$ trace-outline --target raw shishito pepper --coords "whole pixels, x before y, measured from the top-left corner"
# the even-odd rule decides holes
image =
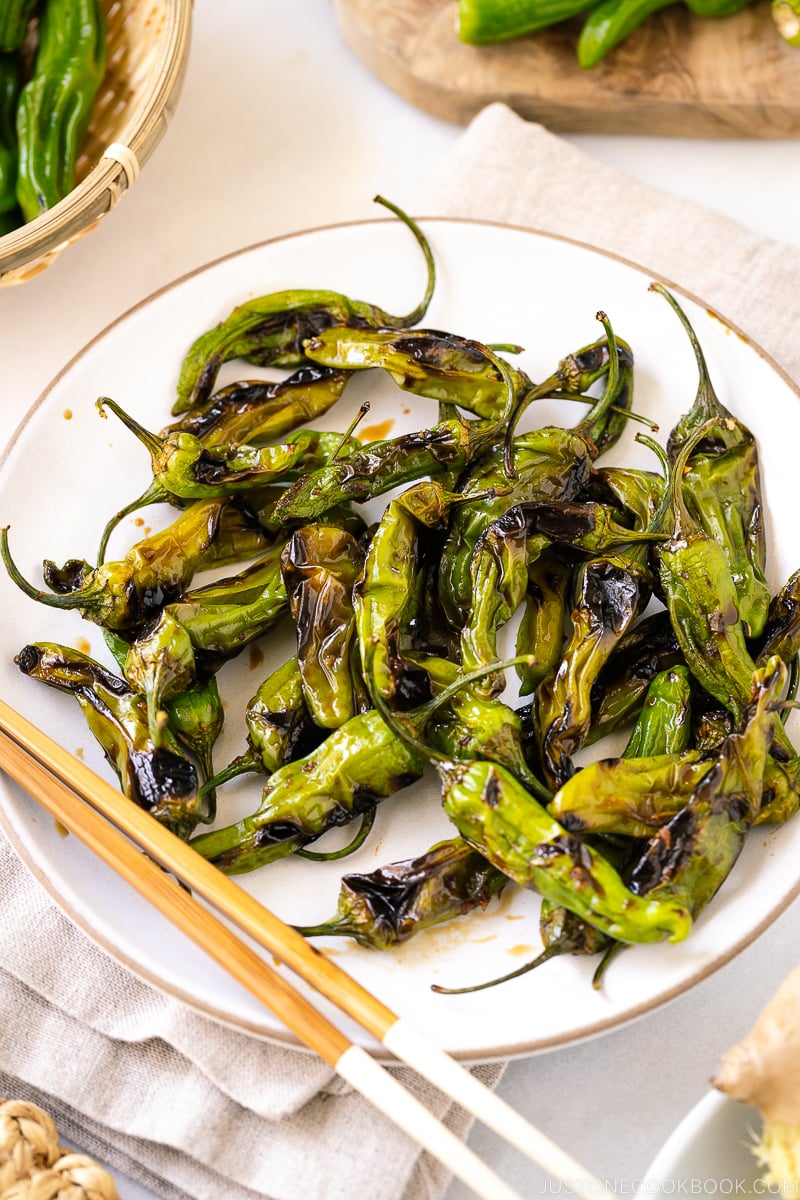
[[[74,187],[77,156],[86,131],[93,103],[103,78],[106,58],[105,18],[99,0],[45,0],[40,11],[38,46],[32,76],[22,89],[17,110],[17,128],[19,147],[18,201],[26,221],[32,220],[64,198]]]

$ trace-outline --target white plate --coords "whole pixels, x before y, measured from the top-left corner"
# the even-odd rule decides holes
[[[151,429],[166,424],[182,355],[193,339],[247,296],[294,287],[334,288],[400,313],[415,306],[425,281],[421,259],[408,231],[396,221],[378,221],[315,230],[245,250],[184,278],[135,308],[94,340],[54,381],[19,432],[0,471],[0,522],[10,524],[11,547],[27,577],[38,579],[43,558],[93,557],[106,516],[144,489],[149,479],[147,454],[115,419],[101,420],[94,407],[97,396],[109,394]],[[508,972],[539,952],[536,896],[516,890],[479,912],[413,940],[394,952],[374,953],[342,940],[318,944],[402,1015],[411,1016],[454,1054],[473,1060],[537,1052],[597,1034],[651,1010],[707,976],[764,930],[800,888],[800,821],[781,829],[755,831],[729,882],[684,944],[631,949],[615,962],[600,993],[589,984],[596,960],[563,958],[500,988],[457,997],[435,995],[429,984],[464,985]],[[648,291],[648,273],[585,247],[523,230],[434,219],[427,224],[438,266],[438,285],[425,324],[494,342],[528,346],[521,360],[531,376],[542,378],[564,355],[598,337],[597,310],[607,310],[618,334],[633,344],[637,363],[635,409],[658,418],[663,434],[694,399],[697,372],[688,342],[668,303]],[[18,851],[63,908],[111,954],[160,987],[234,1025],[290,1041],[286,1031],[71,838],[65,838],[21,791],[3,784],[2,822]],[[800,523],[795,519],[796,448],[800,443],[800,408],[796,391],[757,349],[704,308],[687,300],[721,398],[754,429],[760,441],[766,492],[771,584],[776,589],[800,563]],[[364,849],[344,863],[318,864],[288,859],[239,880],[290,922],[317,923],[334,913],[340,875],[413,855],[449,833],[432,777],[382,804],[376,829]],[[102,771],[107,770],[72,700],[24,678],[11,659],[27,641],[49,639],[77,645],[110,662],[97,627],[29,601],[3,576],[0,676],[4,698]],[[343,428],[367,394],[373,402],[369,425],[388,421],[395,432],[434,420],[433,406],[412,400],[385,378],[366,372],[356,379],[328,427]],[[244,747],[235,714],[286,650],[268,641],[259,667],[248,653],[226,668],[220,684],[230,703],[228,730],[216,759],[221,765]],[[226,822],[256,807],[259,785],[245,779],[220,800]],[[163,515],[153,508],[124,524],[111,550],[118,554]],[[652,466],[650,453],[634,443],[634,424],[608,460]],[[536,409],[537,420],[573,423],[582,411],[569,404]],[[227,364],[222,381],[259,373],[240,364]]]
[[[647,1171],[638,1193],[639,1197],[688,1195],[747,1196],[770,1194],[761,1181],[763,1172],[751,1150],[757,1142],[761,1127],[761,1119],[757,1110],[713,1091],[706,1094],[678,1125],[661,1148]]]

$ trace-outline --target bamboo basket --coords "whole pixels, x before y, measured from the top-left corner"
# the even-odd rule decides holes
[[[71,244],[95,227],[116,205],[135,180],[165,132],[179,96],[187,62],[191,28],[192,0],[104,0],[107,25],[107,63],[104,79],[97,96],[78,163],[76,186],[63,200],[31,222],[0,238],[0,287],[22,283],[43,271]]]

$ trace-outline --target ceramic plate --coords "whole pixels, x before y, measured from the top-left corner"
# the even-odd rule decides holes
[[[28,578],[40,578],[42,559],[93,558],[105,518],[143,490],[150,478],[147,453],[118,422],[97,416],[95,399],[108,394],[153,430],[167,423],[182,356],[193,339],[247,297],[288,288],[333,288],[402,314],[415,306],[424,286],[423,262],[409,232],[397,221],[377,221],[315,230],[244,250],[186,277],[139,305],[95,339],[52,383],[18,433],[0,472],[0,522],[9,524],[12,549]],[[781,829],[755,831],[726,886],[684,944],[631,949],[614,963],[600,992],[591,988],[595,960],[563,958],[497,989],[454,997],[436,995],[429,985],[463,986],[506,973],[539,953],[536,895],[512,889],[490,907],[419,937],[394,952],[370,952],[342,939],[318,944],[403,1016],[414,1018],[456,1056],[474,1060],[532,1053],[587,1038],[650,1011],[707,976],[761,932],[800,889],[800,821]],[[438,265],[438,284],[425,324],[493,342],[526,346],[520,360],[532,378],[547,376],[563,356],[598,337],[597,310],[605,310],[637,356],[634,408],[658,421],[663,435],[693,400],[698,379],[690,346],[670,306],[648,290],[648,272],[578,244],[511,228],[433,219],[426,224]],[[163,989],[233,1025],[289,1041],[286,1031],[141,901],[14,787],[2,784],[2,822],[15,847],[64,910],[111,954]],[[800,407],[796,390],[748,339],[700,304],[685,298],[722,400],[754,429],[760,441],[766,498],[770,582],[775,590],[800,563],[800,523],[796,518],[796,448],[800,443]],[[285,860],[238,880],[291,923],[314,924],[334,914],[340,875],[416,855],[450,832],[432,775],[382,804],[369,842],[344,864]],[[112,665],[97,627],[28,600],[3,576],[0,676],[3,697],[103,773],[107,770],[75,704],[19,674],[12,657],[29,640],[53,640],[76,645]],[[386,377],[362,373],[324,425],[344,429],[364,399],[370,397],[372,436],[421,427],[436,418],[432,406],[401,393]],[[284,660],[289,642],[269,639],[227,666],[219,680],[228,706],[227,730],[215,758],[222,765],[245,746],[240,713],[266,672]],[[258,806],[259,784],[245,778],[219,798],[225,824]],[[110,550],[115,557],[169,514],[153,508],[123,523]],[[632,425],[607,461],[653,466]],[[536,408],[536,422],[574,423],[580,414],[574,403]],[[227,363],[221,382],[260,374],[253,367]]]
[[[694,1106],[670,1135],[648,1169],[638,1196],[660,1196],[688,1194],[746,1196],[774,1193],[775,1189],[766,1187],[761,1180],[763,1172],[752,1152],[752,1147],[757,1144],[761,1128],[761,1119],[757,1110],[712,1090]]]

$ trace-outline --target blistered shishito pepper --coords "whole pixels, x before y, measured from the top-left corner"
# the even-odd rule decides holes
[[[342,878],[336,915],[330,921],[314,926],[297,927],[304,936],[346,936],[369,948],[385,950],[404,942],[417,933],[453,919],[478,907],[485,908],[491,898],[502,890],[509,880],[459,837],[440,842],[418,857],[389,864],[367,874],[349,873]]]
[[[584,743],[590,731],[592,718],[592,686],[617,645],[649,602],[652,582],[641,548],[630,547],[615,554],[607,553],[579,566],[575,590],[576,594],[571,614],[571,632],[556,672],[539,685],[535,698],[536,725],[539,731],[541,763],[545,780],[554,788],[560,787],[574,772],[572,757]]]
[[[254,380],[234,383],[216,392],[202,411],[191,410],[180,419],[162,430],[163,435],[180,430],[191,433],[208,445],[254,444],[281,437],[326,412],[340,399],[351,376],[349,372],[309,364],[298,369],[286,379],[278,382]]]
[[[681,652],[667,612],[661,609],[645,617],[626,633],[617,646],[592,689],[592,724],[586,739],[587,745],[622,726],[638,712],[649,684],[659,672],[683,661]]]
[[[107,563],[93,570],[85,560],[70,560],[59,568],[49,561],[44,562],[44,579],[53,592],[37,589],[23,578],[11,558],[6,529],[0,530],[0,553],[10,577],[26,594],[41,603],[61,609],[75,609],[86,619],[115,630],[129,629],[156,615],[164,605],[181,594],[203,562],[217,532],[224,501],[197,502],[188,508],[167,528],[136,543],[121,561]]]
[[[687,804],[652,840],[631,874],[630,888],[636,895],[668,897],[685,906],[694,919],[713,897],[730,873],[742,849],[745,837],[761,809],[764,773],[775,729],[780,723],[775,710],[786,685],[786,667],[777,657],[754,673],[754,699],[744,714],[742,731],[727,738],[710,770],[696,788]]]
[[[201,793],[204,804],[204,821],[212,822],[216,812],[216,800],[214,787],[207,785],[214,775],[213,750],[224,723],[224,711],[215,676],[208,679],[196,681],[185,690],[168,702],[166,706],[169,728],[184,748],[192,754],[200,766],[204,783]]]
[[[205,408],[222,363],[239,357],[258,365],[290,368],[302,365],[304,358],[303,344],[306,340],[335,325],[370,327],[404,328],[418,323],[426,313],[435,285],[435,265],[428,242],[419,226],[398,208],[383,198],[375,197],[377,201],[400,218],[412,232],[423,253],[427,270],[426,290],[421,302],[408,314],[397,317],[372,304],[355,300],[336,292],[319,290],[297,290],[275,293],[245,302],[234,309],[224,321],[195,340],[184,359],[172,413],[179,414],[193,408]]]
[[[551,795],[528,764],[523,743],[522,720],[518,713],[496,698],[488,699],[476,688],[464,683],[463,676],[456,664],[450,660],[431,656],[412,656],[411,660],[418,663],[426,672],[431,682],[434,699],[407,718],[417,729],[424,727],[433,746],[453,758],[463,759],[480,758],[501,764],[521,783],[545,803]],[[442,694],[447,690],[447,704],[443,703]]]
[[[111,399],[104,398],[97,402],[101,413],[107,408],[114,412],[145,446],[150,454],[153,482],[147,494],[152,497],[153,489],[158,489],[160,500],[174,496],[184,500],[232,496],[275,481],[284,480],[301,470],[306,471],[325,462],[345,445],[353,446],[357,444],[341,434],[304,430],[288,435],[284,444],[260,447],[233,444],[227,447],[208,448],[193,434],[179,430],[160,436],[145,429]]]
[[[315,723],[324,728],[335,729],[368,705],[355,660],[357,649],[353,588],[363,569],[365,548],[351,533],[336,527],[318,523],[297,529],[283,549],[281,567],[290,612],[297,630],[297,657],[307,705]]]
[[[428,428],[394,438],[370,443],[341,460],[308,472],[287,489],[275,508],[276,519],[283,521],[307,521],[315,519],[332,506],[347,502],[362,502],[383,494],[404,483],[412,483],[427,475],[442,475],[447,483],[453,483],[465,468],[501,437],[517,399],[514,380],[507,364],[486,347],[486,353],[502,376],[506,389],[506,406],[502,416],[494,420],[476,419],[469,421],[457,417],[441,421]]]
[[[615,353],[613,371],[608,341],[606,337],[562,361],[555,375],[562,380],[561,392],[566,395],[579,395],[605,374],[611,376],[602,396],[573,430],[553,425],[515,437],[500,450],[483,456],[460,486],[467,498],[495,489],[496,497],[455,511],[441,557],[438,575],[439,598],[447,620],[456,630],[462,628],[470,603],[470,566],[477,543],[486,529],[516,503],[574,497],[587,481],[600,445],[607,447],[619,433],[616,415],[610,411],[620,397],[619,353]],[[506,473],[510,454],[514,476],[509,480]]]
[[[672,624],[687,665],[701,686],[731,712],[738,724],[749,701],[754,664],[748,650],[738,607],[738,591],[731,574],[725,550],[716,537],[706,532],[690,512],[683,494],[683,470],[694,449],[717,427],[717,419],[696,428],[684,442],[673,463],[669,485],[672,532],[659,548],[659,569],[661,585]],[[776,746],[781,745],[785,757],[794,757],[794,751],[780,726],[776,736]]]
[[[497,660],[497,640],[500,629],[509,622],[525,599],[528,583],[528,567],[548,545],[547,538],[532,533],[525,508],[516,506],[506,512],[483,533],[475,549],[470,566],[470,585],[471,601],[460,635],[461,662],[465,671],[471,671]],[[506,684],[503,672],[497,672],[476,685],[477,690],[487,696],[500,693]]]
[[[330,368],[353,370],[381,368],[404,390],[449,405],[453,405],[485,418],[496,418],[502,415],[506,404],[507,385],[482,343],[449,333],[417,329],[404,331],[334,327],[307,341],[303,349],[312,361]],[[515,387],[520,394],[532,386],[525,374],[511,368]]]
[[[771,601],[766,624],[761,637],[757,644],[757,661],[760,666],[770,657],[777,655],[788,665],[800,651],[800,571],[796,571],[787,581]]]
[[[416,583],[420,567],[419,543],[422,530],[443,527],[453,506],[463,502],[463,496],[447,491],[435,481],[422,480],[388,503],[370,541],[363,572],[354,593],[357,629],[362,663],[368,663],[373,685],[392,706],[408,707],[426,698],[430,690],[427,675],[404,657],[404,636],[415,611]]]
[[[267,780],[258,811],[234,824],[198,837],[191,843],[199,853],[229,874],[247,872],[297,851],[326,832],[372,810],[378,802],[420,777],[424,766],[421,758],[390,730],[378,713],[373,710],[356,716],[335,731],[309,756],[280,768]]]
[[[561,657],[563,647],[571,573],[569,566],[553,548],[547,548],[528,564],[528,578],[523,610],[517,632],[516,651],[518,655],[529,655],[533,660],[530,664],[517,666],[517,671],[520,681],[520,696],[532,694],[539,684],[556,670]]]
[[[14,659],[22,672],[74,697],[82,709],[89,728],[118,776],[124,794],[184,839],[206,815],[198,800],[198,781],[195,767],[182,751],[176,740],[166,730],[160,746],[151,740],[144,700],[130,689],[127,683],[90,658],[73,649],[51,643],[33,643],[24,647]]]
[[[677,754],[689,749],[692,741],[692,692],[691,679],[687,668],[682,665],[677,665],[658,674],[649,685],[642,708],[623,753],[626,758],[645,757],[655,754]]]
[[[380,703],[381,712],[418,753],[428,757],[441,779],[443,808],[462,837],[499,870],[521,886],[532,888],[553,903],[563,906],[614,939],[633,942],[682,941],[688,934],[692,921],[684,905],[667,898],[654,906],[642,905],[608,861],[561,826],[506,769],[496,764],[478,760],[467,762],[453,760],[427,747]]]
[[[19,151],[17,197],[26,221],[32,220],[64,198],[74,188],[76,161],[88,124],[93,103],[103,78],[106,58],[106,33],[104,12],[99,0],[45,0],[39,18],[37,51],[32,75],[22,89],[17,110],[17,128]]]
[[[660,284],[652,284],[650,288],[665,297],[678,316],[690,340],[699,372],[698,390],[693,406],[676,424],[670,434],[667,449],[673,461],[700,427],[706,426],[706,433],[684,461],[682,487],[684,499],[693,516],[709,536],[716,539],[724,551],[736,590],[739,616],[748,637],[758,637],[767,618],[770,596],[765,576],[766,550],[763,502],[757,445],[752,432],[721,403],[713,387],[704,354],[692,327],[673,295]]]
[[[247,749],[213,777],[210,785],[217,787],[231,779],[248,772],[271,774],[287,763],[310,753],[324,738],[325,732],[313,722],[307,705],[297,657],[293,656],[264,680],[247,704],[244,717],[247,734]]]

